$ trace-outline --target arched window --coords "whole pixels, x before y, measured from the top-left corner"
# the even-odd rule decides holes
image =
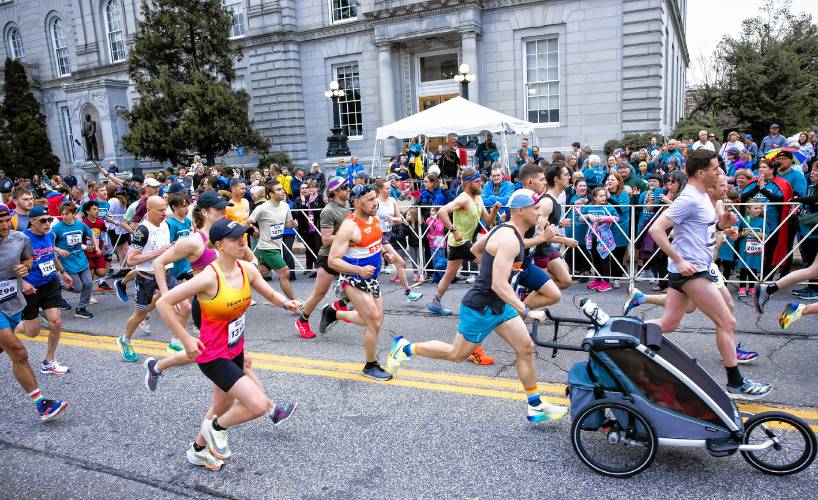
[[[120,0],[109,0],[105,7],[106,28],[111,58],[111,62],[118,62],[124,60],[126,56],[123,29],[124,24],[122,18]]]
[[[18,29],[17,28],[13,28],[8,31],[7,37],[8,57],[14,60],[22,60],[24,57],[22,38]]]
[[[51,25],[51,33],[56,65],[58,76],[65,76],[71,74],[71,67],[70,58],[67,46],[63,23],[60,18],[56,18]]]

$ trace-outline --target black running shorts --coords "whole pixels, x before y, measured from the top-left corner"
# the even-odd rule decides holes
[[[678,273],[668,273],[668,286],[673,289],[684,293],[682,287],[688,282],[703,277],[713,282],[717,282],[718,278],[712,275],[707,271],[700,271],[688,276],[684,276]]]
[[[245,375],[243,370],[244,360],[244,353],[242,352],[232,359],[219,358],[205,363],[198,363],[200,369],[205,375],[209,379],[224,392],[228,392],[237,381]]]
[[[26,301],[26,305],[22,313],[22,320],[32,320],[37,318],[40,309],[44,310],[55,308],[60,308],[62,304],[62,298],[59,278],[54,277],[51,281],[38,287],[36,293],[29,295],[24,295]]]

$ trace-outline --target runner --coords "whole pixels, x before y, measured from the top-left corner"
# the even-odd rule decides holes
[[[391,185],[386,179],[379,179],[374,184],[378,203],[377,216],[380,222],[380,227],[383,234],[382,245],[384,259],[386,263],[395,265],[398,282],[402,285],[407,303],[415,302],[421,298],[423,294],[418,292],[413,292],[409,286],[406,275],[404,259],[400,256],[391,243],[393,224],[400,224],[403,220],[396,199],[391,196]]]
[[[328,255],[336,234],[349,213],[348,201],[349,197],[349,186],[346,177],[335,176],[331,178],[327,184],[327,190],[328,203],[321,211],[319,228],[321,235],[322,244],[315,264],[318,268],[314,289],[305,302],[301,315],[295,322],[296,327],[301,337],[308,339],[316,337],[309,324],[309,316],[326,294],[332,281],[340,274],[328,265]],[[347,298],[342,298],[333,304],[334,309],[341,311],[347,310]]]
[[[45,399],[38,386],[35,375],[29,363],[28,352],[14,331],[21,320],[26,302],[23,293],[37,293],[23,278],[29,273],[32,267],[34,251],[28,238],[22,233],[11,229],[12,213],[6,205],[0,205],[0,352],[5,352],[12,364],[14,377],[36,407],[42,421],[50,420],[64,411],[70,406],[67,402]]]
[[[28,228],[30,210],[32,209],[34,199],[32,191],[22,187],[18,187],[13,191],[14,204],[15,208],[12,212],[11,221],[11,229],[22,232],[24,230]]]
[[[70,285],[66,287],[72,290],[80,292],[80,299],[77,307],[74,312],[74,316],[89,319],[93,318],[93,314],[87,310],[93,291],[93,282],[88,260],[85,251],[84,238],[91,241],[90,247],[93,252],[101,254],[96,237],[90,227],[75,218],[77,207],[73,202],[65,202],[60,207],[63,220],[54,225],[51,231],[55,241],[55,250],[64,269],[72,278],[73,285],[79,285],[79,291]]]
[[[282,292],[291,300],[296,299],[290,280],[290,271],[284,259],[282,244],[285,227],[293,228],[297,226],[297,221],[293,219],[290,208],[286,201],[286,194],[283,187],[278,180],[273,180],[265,186],[267,201],[255,208],[247,220],[255,227],[259,240],[255,253],[260,265],[262,276],[267,276],[272,269],[278,276]]]
[[[33,264],[29,272],[24,278],[23,291],[26,301],[26,305],[22,313],[23,325],[23,333],[30,338],[36,338],[40,333],[39,309],[43,310],[49,325],[49,333],[46,356],[40,368],[41,373],[46,374],[65,375],[70,368],[58,362],[55,357],[61,333],[61,308],[63,301],[58,275],[62,277],[67,287],[71,287],[73,283],[72,277],[65,272],[60,262],[55,256],[54,242],[56,238],[50,232],[51,224],[53,220],[45,206],[34,206],[29,213],[29,228],[22,232],[31,241]]]
[[[274,407],[260,386],[244,372],[245,313],[251,302],[251,289],[255,290],[272,303],[295,313],[300,306],[298,301],[288,300],[265,283],[260,273],[253,265],[239,261],[246,251],[245,233],[250,229],[234,221],[223,219],[214,224],[209,231],[209,239],[218,251],[218,258],[192,279],[171,290],[157,301],[157,308],[163,320],[174,336],[181,339],[188,357],[196,362],[201,370],[213,383],[213,401],[200,427],[200,435],[187,447],[186,455],[189,462],[217,471],[232,454],[228,444],[227,433],[228,429],[271,413],[275,425],[280,424],[296,410],[297,403],[284,402]],[[176,305],[197,296],[201,309],[201,323],[200,338],[196,339],[188,333],[176,314]]]
[[[547,185],[547,190],[541,194],[538,206],[540,210],[540,218],[539,227],[545,227],[545,224],[561,227],[564,211],[562,206],[558,200],[571,185],[571,175],[567,167],[561,164],[555,164],[545,169],[545,178]],[[545,269],[559,289],[565,289],[571,286],[572,282],[568,265],[560,254],[558,245],[562,244],[575,249],[578,245],[578,241],[558,234],[546,242],[536,246],[533,253],[534,262],[537,267]]]
[[[366,362],[361,373],[367,377],[381,381],[389,381],[393,376],[382,368],[377,361],[377,342],[383,320],[383,301],[378,276],[383,263],[382,248],[382,233],[379,219],[376,215],[378,207],[377,195],[373,185],[363,185],[353,199],[353,213],[348,215],[338,230],[330,249],[328,260],[329,266],[340,273],[339,279],[343,290],[354,306],[355,311],[338,311],[329,303],[323,307],[319,332],[324,333],[330,325],[339,319],[364,327],[364,347]]]
[[[93,239],[86,238],[84,242],[86,259],[87,259],[92,277],[100,280],[97,289],[98,292],[109,292],[113,290],[104,280],[107,277],[108,269],[106,258],[106,249],[110,248],[110,243],[107,237],[107,226],[100,213],[99,203],[95,200],[91,200],[84,205],[82,210],[86,217],[81,221],[91,229],[97,242],[97,250],[93,245]]]
[[[668,209],[661,213],[650,229],[650,235],[669,258],[668,292],[666,306],[660,319],[649,321],[659,325],[663,333],[673,332],[678,326],[691,303],[707,315],[716,326],[716,341],[727,375],[726,392],[733,398],[756,399],[766,396],[771,391],[772,385],[754,382],[741,376],[736,360],[735,319],[720,295],[708,270],[713,259],[717,230],[733,226],[737,220],[734,214],[724,213],[717,220],[715,208],[706,193],[707,188],[719,182],[719,166],[716,154],[703,148],[689,154],[685,168],[689,183]],[[668,232],[672,228],[675,232],[673,243],[669,241]]]
[[[474,286],[464,296],[460,309],[460,323],[452,345],[435,340],[413,344],[401,337],[396,337],[387,361],[388,370],[394,374],[402,362],[416,355],[462,363],[493,330],[515,350],[517,373],[528,398],[528,420],[534,422],[559,419],[567,413],[567,408],[550,404],[543,399],[537,387],[536,366],[534,359],[534,346],[523,319],[543,321],[545,317],[544,311],[534,311],[521,302],[511,284],[512,275],[519,271],[526,253],[522,235],[537,224],[539,217],[538,198],[535,192],[527,189],[521,189],[514,192],[509,199],[510,223],[501,224],[492,230],[482,254],[480,270]]]

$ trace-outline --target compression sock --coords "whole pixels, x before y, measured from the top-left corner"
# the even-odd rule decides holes
[[[406,344],[402,349],[405,354],[409,357],[413,357],[414,356],[416,352],[415,345],[413,344]]]
[[[39,388],[36,388],[36,389],[29,393],[28,392],[28,396],[35,405],[39,405],[40,401],[44,400],[45,399],[41,392]]]
[[[219,431],[223,431],[227,429],[222,427],[218,424],[217,418],[214,418],[212,422],[212,426],[214,430]]]
[[[205,449],[205,447],[204,445],[200,445],[195,442],[193,443],[193,447],[196,452],[200,452]]]
[[[771,283],[773,284],[768,285],[766,289],[767,295],[771,295],[778,291],[779,289],[778,285],[775,283]]]
[[[530,388],[526,388],[525,391],[527,396],[528,404],[531,406],[537,406],[542,403],[540,394],[537,386],[536,385]]]
[[[737,365],[732,367],[725,367],[726,373],[727,373],[728,385],[736,387],[740,387],[744,382],[744,380]]]

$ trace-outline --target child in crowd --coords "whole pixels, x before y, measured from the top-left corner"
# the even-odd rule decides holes
[[[430,261],[435,272],[431,275],[431,281],[435,283],[439,282],[442,278],[447,265],[446,252],[446,231],[444,225],[437,217],[438,209],[434,207],[430,209],[430,215],[426,220],[426,224],[428,228],[427,235],[426,234],[430,250],[432,253]]]
[[[748,206],[745,217],[740,220],[738,247],[740,259],[738,263],[740,283],[738,293],[739,297],[752,296],[754,292],[754,283],[760,279],[761,259],[764,238],[764,229],[765,223],[763,215],[763,205],[759,203],[754,203]]]
[[[655,242],[648,232],[648,228],[657,215],[662,204],[660,200],[665,195],[665,191],[661,186],[662,177],[653,173],[647,179],[648,189],[639,195],[638,205],[642,205],[636,229],[636,244],[639,260],[645,268],[644,274],[651,278],[653,284],[652,288],[656,290],[660,276],[660,261],[659,256],[653,257],[658,248]]]
[[[587,183],[580,172],[580,177],[575,179],[573,185],[573,193],[568,199],[571,206],[570,212],[566,215],[568,222],[566,229],[566,236],[580,242],[584,241],[588,230],[588,225],[582,217],[581,214],[582,209],[589,203]],[[569,264],[569,268],[579,275],[586,275],[590,269],[590,257],[583,245],[579,245],[575,248],[569,249],[566,255]]]
[[[719,267],[725,280],[729,280],[733,270],[735,269],[737,258],[736,240],[731,238],[722,232],[718,232],[717,238],[716,263]],[[740,198],[736,189],[731,189],[725,194],[724,203],[724,210],[732,213],[734,204],[740,202]]]
[[[607,188],[597,187],[592,192],[591,199],[592,205],[586,206],[582,211],[582,217],[590,227],[585,238],[585,245],[592,255],[596,272],[600,277],[591,281],[587,288],[601,292],[605,292],[612,289],[609,278],[612,274],[611,261],[611,256],[616,245],[612,229],[612,225],[618,221],[615,208],[607,204],[608,196]]]

